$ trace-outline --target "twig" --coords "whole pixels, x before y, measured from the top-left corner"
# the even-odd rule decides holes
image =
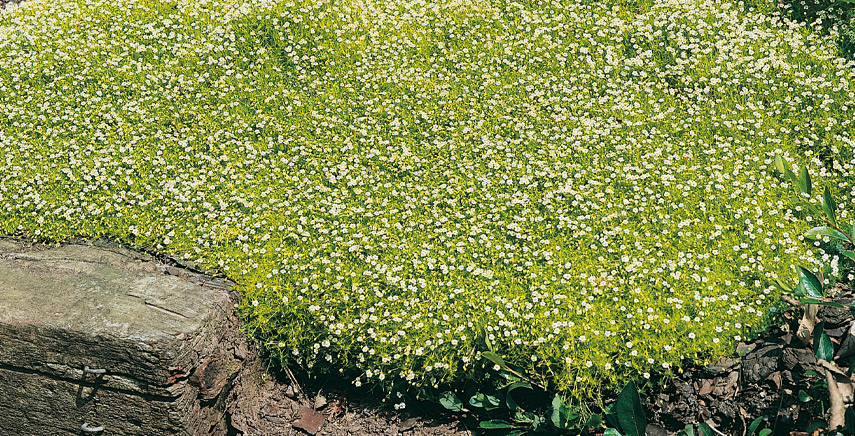
[[[831,406],[829,410],[830,416],[828,425],[830,429],[837,429],[845,424],[845,409],[842,396],[831,370],[825,364],[825,373],[828,387]],[[820,362],[824,362],[821,359]]]
[[[799,302],[788,295],[784,294],[780,295],[780,300],[784,302],[789,304],[794,307],[798,307],[802,305]]]

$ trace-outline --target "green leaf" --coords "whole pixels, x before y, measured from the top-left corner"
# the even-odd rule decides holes
[[[691,424],[687,424],[683,430],[682,429],[682,434],[685,436],[695,436],[694,431],[694,426]]]
[[[511,429],[515,426],[509,422],[502,420],[496,419],[486,421],[482,421],[479,423],[479,427],[485,429]]]
[[[513,430],[509,432],[508,432],[506,436],[521,436],[527,433],[527,430]]]
[[[481,356],[489,360],[503,368],[508,367],[502,357],[497,354],[490,351],[481,352]]]
[[[795,188],[799,186],[799,182],[797,177],[796,176],[789,168],[785,168],[784,174],[785,174]]]
[[[831,362],[833,358],[834,350],[833,344],[830,340],[828,336],[824,331],[824,322],[821,322],[814,327],[813,344],[814,352],[817,358]]]
[[[754,434],[754,433],[762,422],[763,421],[763,417],[758,417],[749,425],[748,430],[746,436],[750,436]]]
[[[822,203],[823,209],[826,215],[833,226],[838,226],[835,213],[837,208],[837,206],[834,200],[828,187],[826,186],[823,193],[823,199]]]
[[[803,390],[800,390],[798,394],[800,402],[810,402],[813,398],[809,395]]]
[[[781,155],[776,155],[774,161],[775,168],[782,174],[784,174],[787,167],[784,160]]]
[[[809,296],[816,298],[823,298],[822,291],[822,285],[818,278],[811,272],[803,267],[798,266],[800,284]]]
[[[812,190],[811,179],[808,171],[806,167],[803,167],[800,172],[799,185],[801,192],[811,196]]]
[[[552,406],[551,421],[554,426],[559,429],[567,429],[571,426],[571,421],[579,417],[578,415],[572,412],[566,405],[560,396],[556,394],[552,402]]]
[[[847,250],[848,251],[842,251],[841,254],[845,256],[851,258],[849,259],[855,260],[855,252]]]
[[[619,395],[616,405],[615,410],[620,427],[627,436],[644,436],[646,431],[647,421],[636,386],[633,382],[629,382],[623,389]]]
[[[604,430],[603,436],[624,436],[616,429],[612,428],[608,428]]]
[[[779,279],[775,278],[774,281],[775,286],[781,290],[783,292],[787,292],[792,293],[793,289],[788,285],[782,282]]]
[[[772,432],[772,430],[770,429],[764,429],[759,432],[759,436],[767,436],[771,434]]]
[[[512,391],[520,388],[529,389],[529,390],[533,389],[531,384],[527,382],[518,381],[510,384],[505,388],[506,392],[510,393]]]
[[[823,306],[833,307],[836,308],[845,309],[845,306],[839,303],[831,301],[824,301],[811,298],[803,298],[799,300],[799,304],[815,304]]]
[[[449,410],[456,412],[466,411],[463,403],[454,393],[450,391],[442,392],[439,402],[442,406]]]
[[[855,411],[851,405],[845,410],[844,415],[844,430],[847,434],[851,434],[855,433]]]
[[[505,396],[505,405],[508,409],[512,411],[516,411],[520,409],[518,405],[514,399],[513,398],[510,392],[507,392]]]
[[[709,425],[704,422],[702,422],[698,424],[699,435],[702,436],[715,436],[715,435],[712,429]]]
[[[805,233],[805,236],[812,239],[822,239],[826,236],[833,240],[838,240],[848,242],[848,238],[845,234],[837,230],[827,226],[820,226],[811,229]]]
[[[501,403],[497,397],[479,392],[478,392],[469,399],[469,404],[473,406],[483,408],[486,410],[492,410],[498,408]]]

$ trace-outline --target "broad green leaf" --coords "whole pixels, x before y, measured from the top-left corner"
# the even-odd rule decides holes
[[[496,419],[486,421],[482,421],[479,423],[479,427],[485,429],[511,429],[515,427],[509,422],[502,420]]]
[[[615,412],[622,431],[628,436],[644,436],[646,431],[647,421],[636,386],[633,382],[629,382],[623,389],[619,395],[615,408]]]
[[[752,421],[748,428],[748,430],[746,436],[750,436],[753,435],[758,428],[761,423],[762,423],[763,419],[762,417],[759,417]]]
[[[784,159],[780,155],[776,155],[774,161],[775,168],[782,174],[784,174],[787,167],[786,167]]]
[[[559,429],[568,429],[572,420],[578,418],[578,415],[572,412],[566,405],[560,396],[556,394],[552,402],[552,406],[551,421],[554,426]]]
[[[817,358],[831,362],[834,354],[834,347],[828,336],[824,331],[825,322],[821,322],[815,326],[813,337],[813,346],[814,352]]]
[[[798,394],[800,402],[808,402],[812,400],[813,398],[803,390],[799,390]]]
[[[442,393],[440,397],[439,402],[442,406],[449,410],[456,412],[466,411],[463,403],[452,391],[447,391]]]
[[[711,427],[706,423],[702,422],[698,424],[698,431],[700,436],[716,436],[713,431]]]
[[[603,421],[603,417],[599,414],[595,414],[590,416],[590,418],[586,421],[585,426],[588,427],[598,427]]]
[[[805,236],[812,239],[822,239],[826,236],[833,240],[838,240],[846,242],[848,241],[847,235],[837,230],[827,226],[820,226],[811,229],[805,233]]]
[[[812,195],[812,190],[811,179],[808,171],[806,167],[803,167],[800,172],[799,183],[799,187],[802,193],[804,193],[808,195]]]
[[[505,396],[505,405],[508,409],[512,411],[516,411],[520,409],[519,406],[513,398],[511,392],[507,392]]]
[[[823,209],[825,213],[832,225],[837,226],[836,216],[835,211],[836,213],[837,206],[834,200],[828,187],[826,186],[823,193],[823,199],[822,203]]]
[[[798,266],[800,284],[809,296],[816,298],[823,298],[822,290],[822,285],[818,278],[811,272],[803,267]]]
[[[794,173],[789,168],[785,168],[785,174],[792,184],[796,190],[799,185],[799,183],[798,179]]]
[[[511,385],[506,386],[506,392],[510,393],[512,391],[520,388],[527,389],[531,390],[532,388],[531,384],[527,382],[523,382],[519,381],[520,382],[516,382],[509,384]]]
[[[770,429],[764,429],[759,432],[759,436],[767,436],[771,434],[772,432],[772,430]]]
[[[847,250],[840,253],[843,255],[850,258],[850,259],[855,260],[855,252]]]
[[[611,428],[609,428],[604,431],[603,436],[623,436],[617,429]]]
[[[683,430],[682,429],[682,434],[685,436],[695,436],[694,430],[694,426],[691,424],[687,424]]]
[[[826,301],[818,300],[811,298],[803,298],[799,300],[799,304],[815,304],[823,306],[833,307],[836,308],[845,309],[845,306],[839,303],[831,301]]]
[[[845,410],[844,415],[844,430],[847,434],[851,434],[855,433],[855,411],[851,405]]]
[[[489,360],[503,368],[508,367],[502,357],[497,354],[490,351],[481,352],[481,356]]]
[[[497,397],[479,392],[478,392],[469,399],[469,404],[473,406],[483,408],[486,410],[492,410],[498,407],[501,403]]]

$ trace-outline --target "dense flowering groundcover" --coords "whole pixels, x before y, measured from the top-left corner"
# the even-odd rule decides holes
[[[838,59],[834,43],[778,16],[773,5],[691,0],[640,2],[455,0],[451,1],[351,0],[238,1],[234,0],[31,0],[0,12],[0,231],[45,240],[106,236],[181,257],[236,280],[245,299],[240,308],[249,330],[283,361],[319,371],[340,371],[358,384],[422,387],[463,380],[488,348],[554,388],[582,398],[629,379],[674,371],[683,358],[702,359],[731,351],[735,342],[762,326],[777,298],[772,279],[792,277],[791,264],[816,264],[801,235],[811,224],[771,162],[776,152],[813,173],[815,185],[827,184],[841,200],[839,215],[844,222],[852,217],[854,63]]]

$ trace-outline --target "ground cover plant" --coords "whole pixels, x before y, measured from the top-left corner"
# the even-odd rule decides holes
[[[836,259],[816,259],[801,240],[812,219],[773,164],[776,153],[813,174],[813,184],[828,186],[839,201],[837,218],[852,220],[854,63],[839,58],[834,42],[776,14],[774,4],[684,0],[637,2],[467,0],[435,3],[395,1],[32,1],[0,11],[0,232],[47,240],[104,236],[178,256],[235,280],[246,298],[240,308],[250,331],[284,364],[294,363],[318,372],[339,371],[359,385],[381,386],[401,409],[400,393],[464,380],[485,362],[480,353],[490,351],[544,386],[579,399],[596,398],[600,389],[675,371],[683,359],[702,360],[730,352],[735,342],[763,328],[780,294],[773,279],[792,276],[791,264],[816,265]]]

